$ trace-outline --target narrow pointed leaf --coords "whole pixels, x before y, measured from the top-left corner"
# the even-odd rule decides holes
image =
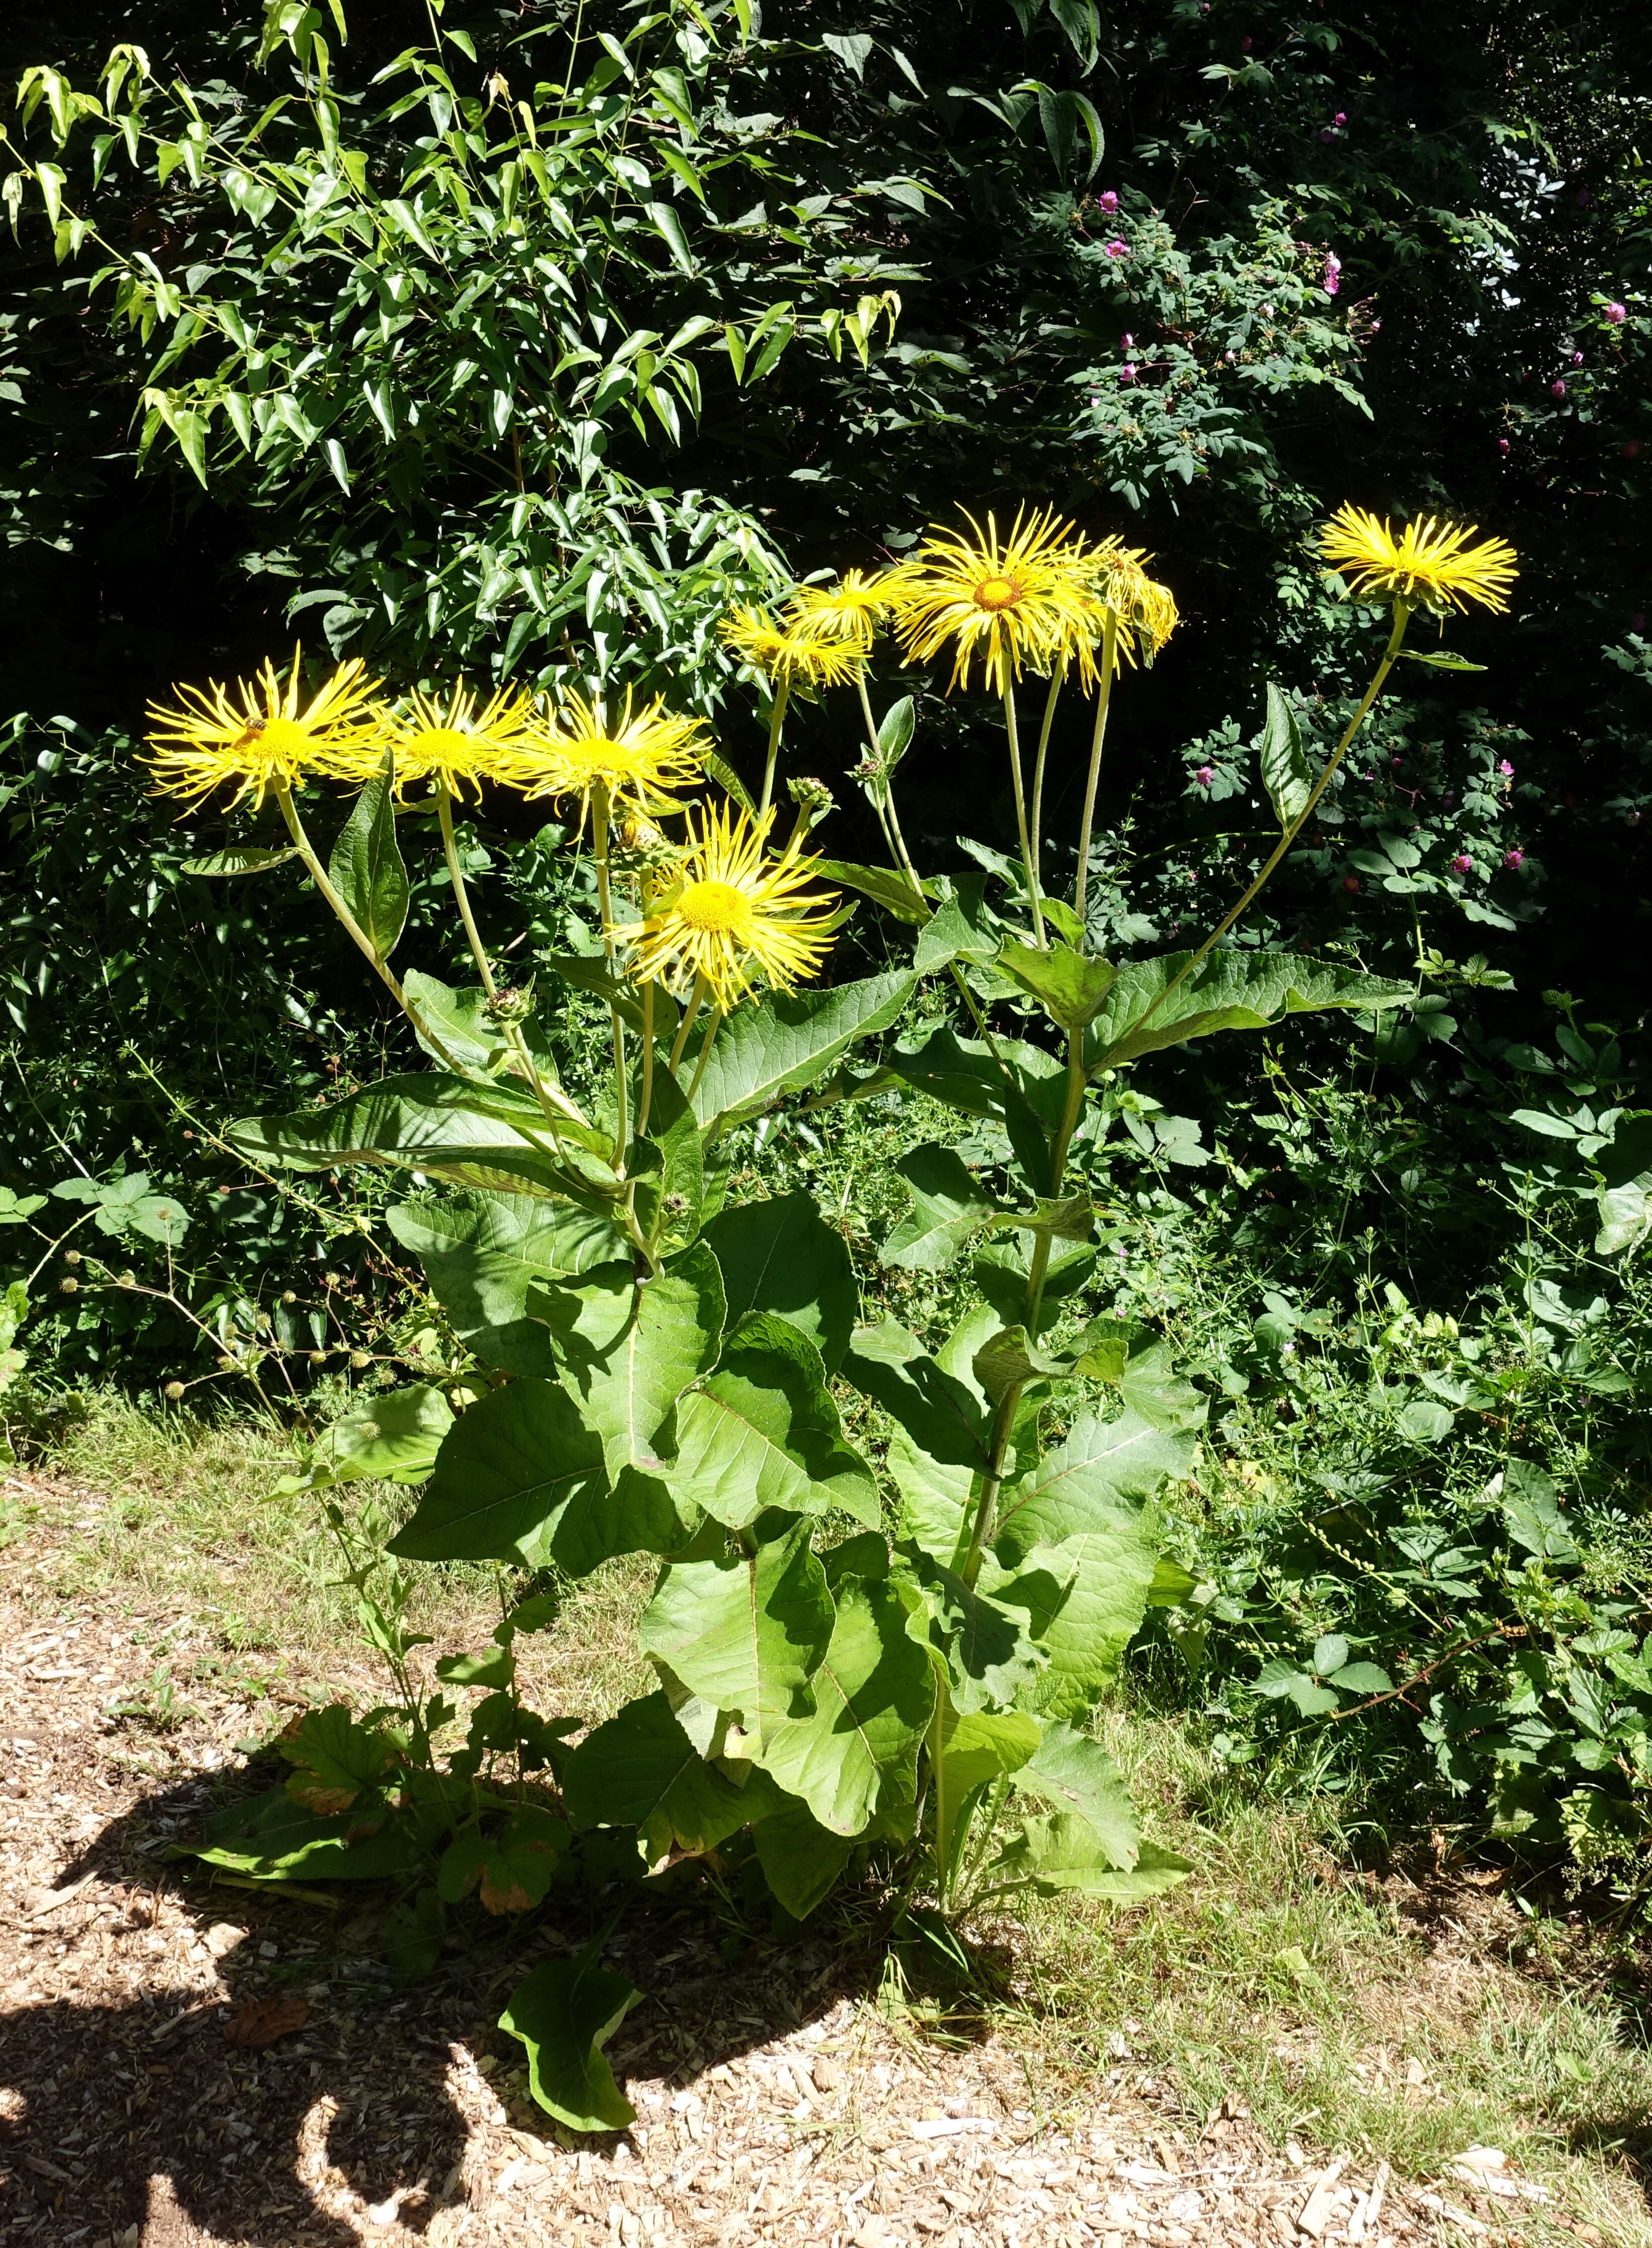
[[[373,946],[376,957],[385,962],[394,951],[405,927],[410,898],[409,884],[395,834],[393,754],[387,750],[382,768],[363,788],[332,853],[328,871],[331,881]]]
[[[1086,1064],[1091,1070],[1120,1066],[1140,1056],[1224,1029],[1263,1029],[1290,1014],[1333,1009],[1379,1010],[1409,1003],[1416,997],[1413,985],[1371,977],[1339,963],[1315,962],[1288,952],[1215,951],[1162,1003],[1158,1003],[1192,955],[1184,953],[1124,965],[1086,1038]]]
[[[1312,792],[1313,776],[1301,738],[1300,725],[1295,711],[1278,686],[1269,682],[1266,691],[1266,715],[1259,743],[1260,773],[1282,830],[1288,830],[1300,814]]]

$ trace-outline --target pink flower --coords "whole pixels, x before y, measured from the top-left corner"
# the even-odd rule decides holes
[[[1115,260],[1127,257],[1130,255],[1129,246],[1121,239],[1116,237],[1103,245],[1106,255]]]
[[[1500,454],[1505,456],[1511,451],[1511,441],[1505,437],[1502,437],[1498,440],[1498,449]]]
[[[1345,126],[1347,121],[1346,113],[1338,112],[1333,116],[1332,122],[1333,127],[1338,127]]]
[[[1194,776],[1196,781],[1201,787],[1210,787],[1216,778],[1215,769],[1207,764],[1196,770]]]
[[[1620,449],[1621,456],[1632,459],[1637,457],[1640,450],[1640,442],[1638,439],[1631,438],[1624,442]]]
[[[1128,355],[1133,348],[1134,339],[1131,334],[1126,333],[1121,338],[1121,348]]]
[[[1581,366],[1584,362],[1584,353],[1580,350],[1574,350],[1571,355],[1571,364],[1574,367]]]
[[[1358,876],[1350,873],[1343,878],[1342,888],[1350,895],[1357,894],[1361,887]]]
[[[1253,42],[1251,35],[1246,35],[1242,38],[1241,44],[1242,51],[1248,53],[1251,51]]]
[[[1452,870],[1461,875],[1465,875],[1472,871],[1472,860],[1466,853],[1460,853],[1450,860]]]
[[[1564,398],[1566,394],[1566,386],[1563,379],[1556,378],[1549,387],[1551,394],[1557,399]]]
[[[1523,849],[1516,847],[1505,852],[1503,861],[1504,867],[1510,870],[1518,870],[1524,865],[1525,854]]]
[[[1127,362],[1121,367],[1120,373],[1121,383],[1124,385],[1133,385],[1136,380],[1137,369],[1134,363]]]
[[[1333,250],[1328,250],[1326,255],[1322,284],[1324,292],[1333,298],[1338,294],[1342,267],[1341,262]]]
[[[1097,199],[1097,207],[1102,212],[1110,215],[1117,211],[1119,205],[1119,197],[1116,192],[1109,190],[1102,193]]]
[[[1622,323],[1627,316],[1627,308],[1623,304],[1614,301],[1604,307],[1604,317],[1608,323],[1615,326]]]
[[[1499,775],[1506,778],[1513,777],[1514,768],[1511,761],[1505,758],[1499,762],[1497,769]]]

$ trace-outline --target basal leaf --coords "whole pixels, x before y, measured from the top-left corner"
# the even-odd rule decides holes
[[[433,1475],[411,1519],[390,1543],[389,1551],[409,1559],[511,1559],[535,1568],[555,1557],[557,1532],[564,1514],[577,1500],[606,1498],[609,1486],[600,1434],[585,1422],[574,1400],[555,1381],[529,1379],[511,1382],[479,1401],[461,1416],[443,1442]]]
[[[820,1824],[840,1835],[858,1835],[870,1821],[882,1792],[891,1789],[910,1799],[916,1747],[934,1710],[935,1684],[929,1657],[907,1634],[905,1608],[888,1583],[847,1578],[838,1586],[836,1618],[826,1655],[810,1678],[817,1707],[807,1717],[785,1719],[777,1725],[760,1757],[763,1766],[786,1792],[805,1800]]]
[[[792,1802],[764,1819],[753,1830],[753,1844],[765,1878],[778,1901],[796,1920],[805,1919],[824,1899],[840,1876],[853,1847],[849,1840],[821,1825],[802,1802]]]
[[[623,2130],[635,2120],[635,2111],[620,2094],[601,2049],[643,1995],[622,1976],[600,1967],[591,1950],[575,1958],[552,1958],[534,1968],[517,1988],[499,2019],[499,2026],[526,2046],[530,2089],[538,2103],[559,2121],[576,2131]]]
[[[672,1711],[667,1693],[661,1690],[627,1703],[614,1717],[593,1730],[568,1756],[562,1774],[563,1802],[574,1827],[633,1826],[638,1830],[645,1861],[652,1871],[678,1854],[696,1854],[715,1847],[751,1819],[765,1815],[776,1806],[778,1794],[762,1775],[743,1785],[705,1762]]]

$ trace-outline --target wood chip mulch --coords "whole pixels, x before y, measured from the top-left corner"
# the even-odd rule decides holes
[[[181,1678],[212,1642],[185,1619],[118,1615],[64,1596],[33,1539],[0,1553],[0,2238],[45,2248],[312,2248],[422,2241],[430,2248],[711,2248],[711,2244],[808,2244],[808,2248],[1417,2248],[1448,2237],[1508,2239],[1519,2203],[1426,2192],[1368,2162],[1294,2161],[1261,2143],[1242,2111],[1189,2121],[1170,2087],[1122,2063],[1080,2091],[1039,2085],[1022,2054],[985,2030],[944,2047],[878,2010],[867,1965],[817,1943],[726,1962],[703,1909],[669,1904],[607,1955],[650,1995],[618,2032],[609,2057],[639,2115],[627,2133],[586,2142],[561,2133],[518,2092],[521,2050],[494,2026],[504,1997],[531,1957],[576,1947],[585,1930],[552,1928],[509,1953],[472,1953],[449,1977],[396,1992],[374,1953],[374,1908],[350,1895],[299,1899],[203,1877],[164,1857],[239,1772],[236,1737],[275,1728],[218,1680],[180,1685],[194,1712],[168,1730],[109,1711],[153,1677],[154,1632],[170,1623],[169,1658]]]

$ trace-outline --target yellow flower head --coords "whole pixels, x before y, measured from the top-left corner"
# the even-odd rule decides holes
[[[459,797],[469,784],[479,798],[483,779],[511,779],[511,757],[537,740],[539,724],[530,696],[522,691],[497,691],[479,709],[475,692],[456,685],[443,702],[415,690],[398,708],[380,707],[378,737],[362,743],[351,756],[352,777],[365,780],[379,767],[385,747],[394,750],[396,795],[404,796],[408,785],[425,779]]]
[[[1007,538],[1001,539],[991,514],[984,531],[968,516],[973,539],[935,528],[910,559],[890,575],[896,631],[907,647],[908,661],[931,661],[950,640],[956,643],[951,687],[968,683],[970,666],[980,656],[985,685],[1004,694],[1026,664],[1047,670],[1077,658],[1082,667],[1102,613],[1085,556],[1072,527],[1045,510],[1027,517],[1022,510]]]
[[[703,722],[671,714],[659,697],[635,709],[628,689],[621,711],[610,720],[602,704],[570,693],[551,726],[537,728],[525,745],[502,759],[500,776],[531,797],[579,800],[582,819],[594,793],[602,792],[607,807],[619,815],[633,812],[646,818],[678,810],[671,793],[699,778],[701,757],[710,743]]]
[[[1396,539],[1388,524],[1371,512],[1345,504],[1320,531],[1321,552],[1345,578],[1354,598],[1395,598],[1441,613],[1451,608],[1463,609],[1470,599],[1498,613],[1507,609],[1506,593],[1518,573],[1516,552],[1507,542],[1494,538],[1470,545],[1477,526],[1452,526],[1425,517],[1408,525]]]
[[[1094,551],[1097,590],[1102,603],[1114,613],[1116,657],[1135,661],[1138,648],[1149,663],[1161,650],[1179,621],[1176,602],[1169,589],[1148,576],[1143,565],[1151,558],[1145,550],[1132,550],[1111,537]]]
[[[147,737],[156,754],[147,760],[159,792],[198,800],[226,783],[236,784],[231,806],[250,797],[256,809],[271,789],[281,794],[311,776],[348,777],[350,757],[373,730],[371,701],[379,683],[367,678],[360,659],[342,663],[306,704],[301,704],[298,653],[284,688],[268,659],[254,682],[237,682],[232,691],[214,682],[206,689],[186,685],[177,689],[183,708],[149,708],[153,729]]]
[[[786,607],[792,632],[799,637],[826,641],[840,640],[870,648],[877,628],[888,614],[891,605],[888,579],[853,570],[844,572],[836,586],[805,586],[799,587]]]
[[[735,654],[776,683],[819,687],[852,683],[863,668],[869,637],[832,638],[818,633],[800,618],[784,619],[778,626],[765,611],[741,607],[720,625],[721,637]]]
[[[614,930],[615,937],[633,946],[629,972],[639,981],[668,983],[684,991],[703,975],[720,1011],[729,1013],[754,986],[754,975],[783,991],[818,972],[839,922],[836,893],[807,891],[819,860],[798,856],[790,846],[777,858],[764,854],[772,812],[757,818],[724,807],[689,811],[690,843],[671,881],[649,897],[642,921]]]

